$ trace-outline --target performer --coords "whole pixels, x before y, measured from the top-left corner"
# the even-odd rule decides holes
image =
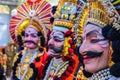
[[[14,62],[12,70],[13,70],[12,75],[13,76],[11,76],[13,80],[36,80],[37,70],[35,67],[38,65],[34,63],[39,60],[37,58],[44,54],[46,54],[45,47],[45,46],[47,42],[47,36],[48,28],[47,28],[50,24],[51,13],[51,9],[52,9],[50,4],[49,4],[44,0],[28,0],[28,1],[24,3],[20,6],[18,7],[16,15],[14,15],[11,19],[10,24],[10,32],[11,36],[15,42],[19,44],[19,51],[16,55],[14,59]]]
[[[40,80],[73,80],[74,78],[74,74],[76,70],[76,68],[78,64],[78,58],[74,53],[75,46],[74,37],[74,32],[73,33],[72,29],[74,30],[74,22],[77,16],[75,16],[76,14],[77,7],[75,6],[75,2],[77,1],[75,1],[70,0],[65,2],[63,7],[60,9],[59,9],[60,11],[57,10],[55,15],[55,19],[53,23],[53,26],[52,31],[50,35],[50,38],[48,42],[48,54],[50,54],[52,56],[49,61],[47,59],[48,63],[43,65],[45,66],[43,68],[39,67],[38,71],[39,73],[38,77],[39,77]],[[42,60],[43,59],[39,60],[42,61]],[[42,56],[41,57],[42,59]]]
[[[107,27],[109,26],[109,22],[110,16],[107,11],[105,7],[106,6],[107,6],[104,1],[102,0],[93,0],[91,1],[90,1],[88,6],[85,9],[81,15],[82,15],[80,19],[80,26],[84,26],[82,37],[82,40],[79,48],[79,52],[81,55],[81,59],[83,63],[83,68],[84,68],[83,72],[86,77],[89,77],[90,80],[118,80],[120,79],[119,77],[114,75],[110,73],[110,68],[113,63],[112,63],[111,59],[112,51],[111,47],[110,42],[107,38],[104,37],[102,33],[102,29],[103,27]]]

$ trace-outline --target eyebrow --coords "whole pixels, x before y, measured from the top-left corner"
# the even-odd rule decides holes
[[[87,37],[93,34],[96,34],[96,32],[99,33],[97,30],[93,30],[89,32],[86,34],[86,38]]]
[[[60,39],[58,40],[63,41],[64,39],[65,38],[61,38],[58,36],[53,36],[54,39]]]

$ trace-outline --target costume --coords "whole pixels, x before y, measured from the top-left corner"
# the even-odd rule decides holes
[[[71,0],[67,1],[67,0],[66,1],[64,4],[64,6],[58,6],[57,9],[56,13],[54,15],[55,19],[52,26],[52,30],[50,36],[50,38],[48,42],[48,55],[49,53],[51,57],[47,59],[50,59],[45,61],[48,63],[44,63],[43,61],[44,66],[41,68],[42,67],[38,67],[39,73],[38,78],[42,80],[73,80],[74,78],[74,74],[76,70],[76,68],[78,64],[78,58],[74,53],[75,45],[74,38],[74,34],[72,30],[73,29],[74,31],[74,21],[76,18],[77,17],[76,14],[77,6],[76,8],[75,3],[76,1]],[[40,63],[42,60],[43,59],[40,59]],[[42,55],[41,58],[43,57]]]
[[[15,42],[19,47],[19,51],[16,55],[14,59],[14,62],[12,70],[13,70],[12,75],[13,76],[11,76],[13,80],[36,80],[37,70],[35,67],[38,65],[35,63],[42,54],[45,53],[45,46],[47,42],[47,35],[49,24],[50,24],[51,10],[52,9],[50,4],[49,4],[44,0],[34,0],[36,1],[30,0],[28,0],[20,6],[18,7],[16,12],[12,17],[10,23],[10,32],[11,36]]]
[[[109,30],[111,29],[110,25],[112,24],[114,28],[119,29],[119,27],[118,26],[114,27],[116,25],[117,19],[115,19],[115,15],[113,18],[114,13],[117,15],[119,15],[115,13],[116,12],[111,3],[109,0],[92,0],[91,2],[90,0],[84,9],[81,15],[80,20],[80,25],[78,29],[78,31],[81,31],[81,27],[82,29],[84,26],[83,33],[82,38],[83,38],[80,44],[79,51],[79,52],[81,55],[81,59],[83,63],[83,68],[84,68],[83,72],[85,76],[89,78],[89,80],[119,80],[120,78],[120,76],[112,74],[111,71],[114,71],[112,67],[111,69],[111,65],[115,65],[112,61],[111,63],[111,57],[110,59],[111,54],[113,55],[115,54],[110,51],[112,51],[110,47],[111,47],[110,42],[109,44],[108,39],[110,40],[107,36],[106,34],[109,34]],[[86,43],[87,46],[92,46],[90,47],[86,47],[84,44]],[[115,51],[115,49],[112,45],[113,51]],[[115,68],[117,68],[119,69],[118,66],[115,66]],[[119,74],[119,71],[118,72],[116,71],[117,74]],[[95,63],[98,62],[99,62],[99,64]],[[100,53],[98,52],[103,51]],[[114,30],[110,31],[113,32],[113,31]],[[81,35],[82,34],[78,35],[81,36]],[[118,47],[117,50],[119,50]],[[105,58],[106,55],[106,60]],[[112,12],[113,10],[113,14]],[[104,28],[104,32],[103,30]],[[110,35],[108,36],[110,37]],[[80,40],[79,38],[78,40]],[[104,60],[103,58],[104,56]],[[118,62],[117,60],[116,62]],[[89,69],[88,67],[89,65]],[[97,48],[99,49],[96,49]],[[102,63],[103,62],[105,63]],[[102,65],[103,64],[105,65]],[[79,76],[79,73],[78,74]]]

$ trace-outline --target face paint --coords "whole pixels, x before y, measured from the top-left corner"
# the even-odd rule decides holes
[[[27,27],[25,31],[25,35],[24,39],[25,45],[27,48],[33,49],[37,47],[38,45],[37,46],[39,39],[39,38],[37,34],[39,32],[37,30],[31,27],[33,25],[31,25]]]
[[[53,30],[50,35],[50,40],[48,42],[48,53],[54,56],[55,55],[62,55],[62,53],[64,42],[64,33],[62,33],[62,32],[57,30]]]
[[[82,55],[84,55],[83,60],[83,64],[84,62],[85,67],[84,67],[87,72],[94,73],[102,69],[107,67],[108,65],[109,49],[109,44],[108,40],[105,39],[100,32],[101,28],[95,25],[91,24],[87,24],[84,29],[82,38],[82,42],[80,47],[79,49],[79,53]]]

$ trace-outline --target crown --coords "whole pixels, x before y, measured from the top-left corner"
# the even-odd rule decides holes
[[[75,6],[75,3],[71,2],[72,0],[69,0],[70,2],[66,2],[64,4],[60,11],[57,9],[57,11],[56,14],[54,16],[55,17],[55,20],[53,24],[54,26],[59,26],[60,27],[60,26],[63,27],[70,29],[74,26],[74,22],[76,18],[77,7]],[[59,8],[59,7],[58,8]]]
[[[102,4],[99,0],[93,0],[87,5],[86,10],[84,10],[85,12],[83,12],[83,14],[84,16],[81,19],[83,21],[82,19],[84,19],[84,22],[83,23],[80,22],[80,26],[84,26],[87,22],[97,23],[100,24],[101,26],[105,26],[109,22],[109,17],[107,12],[106,10]],[[87,14],[88,13],[88,14]],[[85,19],[84,18],[85,18]],[[82,24],[82,25],[81,24]]]
[[[80,15],[79,20],[79,25],[77,31],[78,32],[77,37],[77,42],[78,40],[77,44],[79,44],[80,43],[83,30],[83,26],[84,27],[86,23],[90,22],[98,25],[101,27],[103,27],[107,24],[109,23],[109,16],[106,10],[103,5],[103,3],[99,0],[89,0],[91,1],[85,4],[84,5],[83,10]]]
[[[113,0],[113,3],[110,2],[110,0],[100,0],[103,5],[105,8],[108,14],[110,16],[110,21],[108,22],[113,25],[112,27],[116,28],[117,30],[120,30],[120,15],[119,15],[120,12],[119,11],[120,9],[119,9],[120,7],[119,6],[120,5],[120,1],[119,0]],[[118,9],[118,12],[117,12]],[[115,5],[113,6],[113,5]],[[115,7],[114,6],[115,6]]]
[[[13,39],[15,42],[16,43],[18,43],[17,36],[22,34],[20,33],[28,27],[28,25],[33,25],[35,29],[36,29],[42,33],[46,39],[47,41],[47,29],[49,29],[50,23],[50,19],[52,15],[51,16],[51,12],[52,8],[50,4],[44,0],[29,0],[25,2],[16,9],[16,14],[11,17],[10,24],[10,34]]]

